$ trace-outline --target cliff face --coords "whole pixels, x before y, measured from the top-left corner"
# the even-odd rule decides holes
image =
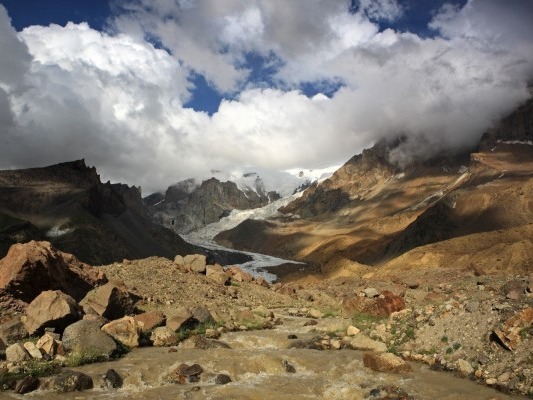
[[[11,244],[31,240],[49,240],[60,250],[77,255],[81,260],[93,264],[102,264],[129,258],[137,258],[157,255],[170,257],[191,252],[191,247],[175,234],[151,222],[141,197],[140,188],[119,184],[101,183],[95,168],[88,168],[82,160],[47,167],[22,170],[0,171],[0,258],[4,255]]]
[[[511,141],[515,140],[522,141],[533,141],[533,99],[531,99],[527,102],[501,121],[491,134],[496,140]]]
[[[153,196],[146,200],[150,204],[149,209],[155,221],[180,233],[186,233],[217,221],[226,216],[234,209],[241,210],[261,207],[278,198],[275,193],[267,193],[264,189],[261,182],[256,180],[257,186],[253,188],[239,189],[236,183],[230,181],[222,182],[215,178],[210,178],[196,187],[193,180],[189,180],[181,182],[168,188],[163,199],[157,202],[154,201],[155,197]]]

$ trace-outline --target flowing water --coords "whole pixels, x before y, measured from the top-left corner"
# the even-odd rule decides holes
[[[283,316],[284,324],[270,330],[225,333],[221,339],[232,347],[231,349],[210,349],[206,350],[179,348],[173,353],[167,348],[144,348],[136,349],[117,361],[83,366],[75,369],[91,375],[95,381],[95,389],[82,392],[59,394],[41,390],[24,396],[6,392],[0,394],[1,399],[23,398],[72,400],[97,399],[136,399],[159,400],[192,399],[294,400],[299,399],[365,399],[373,388],[382,385],[394,385],[399,386],[417,399],[468,400],[480,400],[521,398],[508,396],[469,380],[457,378],[450,374],[431,371],[424,365],[412,364],[413,372],[404,374],[380,373],[371,371],[363,366],[362,352],[350,350],[317,350],[289,348],[294,339],[288,339],[288,334],[296,334],[299,339],[309,339],[318,334],[312,330],[329,330],[344,322],[333,318],[322,319],[317,326],[304,327],[305,318]],[[205,369],[199,382],[182,384],[170,383],[168,378],[180,363],[199,364]],[[101,378],[109,368],[113,368],[124,377],[124,387],[120,389],[100,389]],[[215,376],[219,373],[228,374],[233,381],[226,385],[215,385]],[[284,364],[288,362],[295,368],[296,373],[287,373]]]

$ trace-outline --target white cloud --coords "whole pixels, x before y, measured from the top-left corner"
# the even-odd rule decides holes
[[[403,7],[399,4],[397,0],[359,0],[359,8],[360,12],[364,13],[373,20],[378,20],[393,21],[399,18],[403,15],[404,11]]]
[[[513,0],[513,8],[494,0],[471,0],[463,9],[443,8],[430,25],[440,34],[434,38],[422,38],[414,34],[382,30],[361,11],[350,15],[344,0],[250,0],[158,1],[132,0],[120,4],[129,11],[112,20],[113,33],[101,33],[84,24],[27,28],[17,35],[0,5],[0,53],[13,55],[0,60],[0,167],[29,167],[84,157],[108,179],[142,185],[146,193],[191,176],[205,176],[210,169],[239,170],[247,166],[267,169],[314,168],[341,163],[379,138],[404,133],[409,139],[395,158],[400,163],[412,156],[428,156],[443,149],[454,149],[475,143],[484,129],[527,97],[526,82],[533,77],[533,38],[527,1]],[[224,100],[213,116],[183,107],[191,94],[190,71],[202,74],[222,92],[235,93],[233,100]],[[249,51],[274,56],[281,64],[274,77],[277,87],[255,87],[242,63]],[[320,94],[310,99],[296,89],[303,81],[343,82],[343,87],[330,98]],[[148,37],[170,51],[158,49],[144,40]],[[382,12],[394,2],[382,1]]]

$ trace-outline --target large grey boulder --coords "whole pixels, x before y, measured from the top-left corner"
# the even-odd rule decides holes
[[[114,340],[107,334],[100,329],[100,326],[97,322],[85,320],[80,320],[66,328],[63,334],[62,341],[64,348],[68,351],[74,351],[83,354],[99,355],[110,356],[117,350],[117,346]]]
[[[58,290],[53,291],[44,291],[33,300],[26,309],[26,317],[23,321],[25,327],[29,334],[33,335],[37,333],[43,333],[45,327],[54,327],[58,332],[62,332],[67,326],[80,319],[82,315],[82,310],[75,300],[70,296]]]

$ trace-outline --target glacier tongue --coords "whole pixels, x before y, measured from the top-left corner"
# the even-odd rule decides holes
[[[215,243],[213,239],[220,232],[233,228],[242,222],[247,219],[258,219],[262,220],[273,216],[277,214],[279,208],[288,204],[292,201],[301,196],[304,192],[300,192],[272,202],[263,207],[249,210],[233,210],[229,216],[223,218],[219,221],[208,225],[198,230],[185,235],[181,235],[183,239],[192,244],[198,245],[209,249],[230,251],[243,253],[251,256],[254,260],[238,265],[255,276],[261,276],[271,283],[277,278],[276,275],[266,272],[265,268],[279,265],[287,263],[302,264],[302,263],[278,258],[262,254],[239,251],[232,249],[226,248]]]

